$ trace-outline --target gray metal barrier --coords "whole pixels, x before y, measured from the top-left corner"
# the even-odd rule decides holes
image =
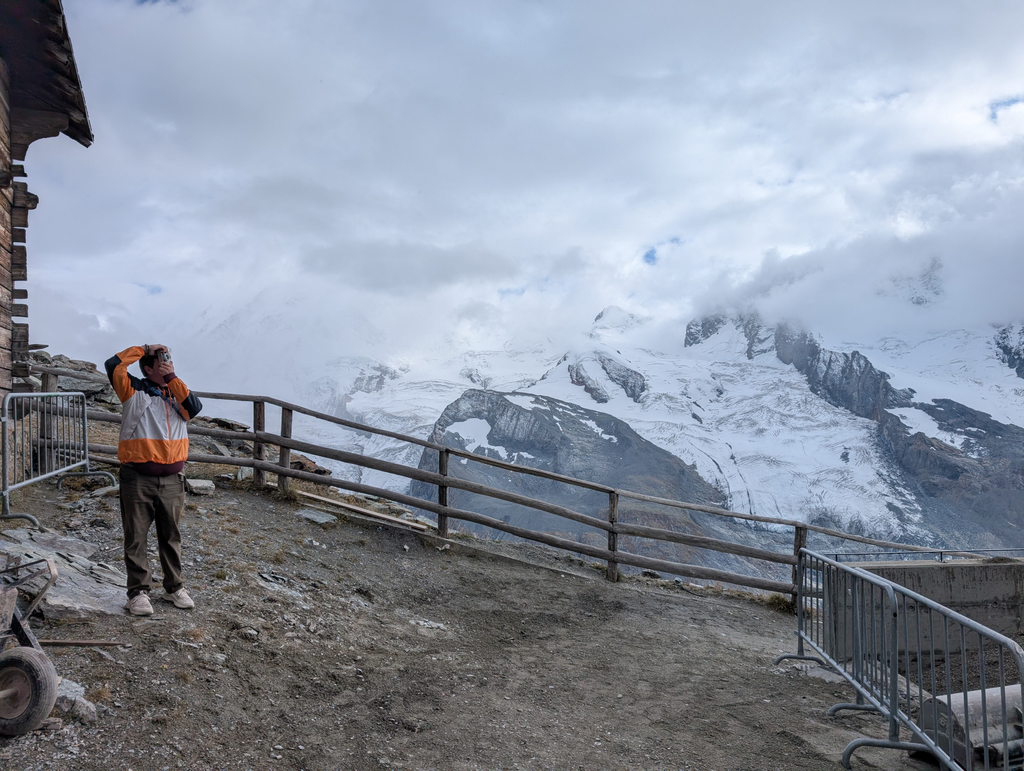
[[[859,747],[874,746],[932,755],[945,769],[975,771],[1024,769],[1024,732],[1020,681],[1024,668],[1024,651],[1016,642],[910,590],[848,564],[840,563],[804,549],[798,556],[798,653],[777,658],[812,660],[835,670],[856,689],[857,703],[835,705],[827,712],[831,716],[843,710],[866,710],[880,713],[888,723],[887,739],[859,738],[851,742],[844,751],[842,765],[849,770],[852,755]]]
[[[2,432],[2,507],[0,519],[26,519],[38,528],[39,522],[32,515],[12,513],[10,509],[10,496],[13,491],[30,484],[55,476],[103,475],[109,477],[113,485],[117,482],[109,472],[91,470],[89,461],[85,394],[78,392],[57,393],[11,393],[4,397],[0,414]]]

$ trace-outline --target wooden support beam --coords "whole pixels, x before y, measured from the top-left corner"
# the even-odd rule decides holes
[[[28,299],[28,289],[12,289],[12,295],[13,299],[17,300],[21,300]]]
[[[26,304],[18,303],[13,303],[11,306],[11,316],[19,318],[27,318],[29,314],[28,307]]]
[[[24,160],[29,145],[38,139],[56,136],[69,127],[69,117],[65,113],[46,110],[38,110],[23,108],[12,108],[10,113],[11,127],[11,155],[14,160]]]
[[[14,243],[25,243],[26,239],[26,228],[12,228],[12,239]]]
[[[265,402],[256,400],[253,404],[253,433],[257,435],[265,430]],[[253,460],[258,463],[265,460],[266,456],[266,449],[265,445],[262,441],[258,440],[253,442]],[[254,465],[253,482],[257,488],[263,488],[266,484],[266,471]]]
[[[22,207],[29,209],[36,209],[39,200],[38,196],[28,191],[26,182],[13,182],[13,206]]]
[[[27,253],[25,245],[13,245],[11,255],[11,278],[15,281],[27,281]]]
[[[23,360],[27,358],[29,341],[29,328],[28,324],[17,323],[12,324],[11,337],[11,349],[13,360]]]
[[[291,438],[293,423],[293,411],[284,407],[281,412],[281,436],[285,438]],[[279,455],[279,465],[286,469],[290,468],[290,458],[291,452],[290,448],[281,447]],[[279,486],[282,491],[288,491],[290,482],[289,477],[285,476],[279,475],[278,480]]]
[[[13,227],[18,228],[28,228],[28,209],[21,207],[11,207],[11,222]]]

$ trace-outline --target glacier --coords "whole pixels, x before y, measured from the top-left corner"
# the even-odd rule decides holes
[[[543,396],[614,416],[630,426],[638,435],[690,465],[719,492],[727,507],[739,512],[811,522],[878,537],[922,543],[967,539],[976,547],[1002,545],[1012,540],[1012,521],[995,537],[988,538],[984,521],[960,528],[954,499],[935,505],[898,461],[880,429],[877,413],[885,407],[905,437],[921,437],[923,450],[962,455],[966,464],[984,456],[983,427],[960,426],[943,417],[943,400],[983,413],[1004,426],[1024,426],[1024,385],[1011,354],[1024,338],[1014,327],[948,330],[914,338],[892,334],[875,340],[813,339],[828,364],[844,362],[856,377],[859,367],[875,367],[899,397],[893,404],[878,405],[873,416],[836,403],[799,368],[782,360],[774,342],[777,329],[752,316],[711,317],[673,328],[612,306],[601,311],[568,348],[549,340],[524,344],[515,340],[489,350],[437,349],[411,362],[378,361],[371,356],[335,358],[295,378],[297,399],[314,408],[370,425],[427,440],[444,410],[470,388],[500,392],[527,409],[544,409]],[[341,448],[414,466],[420,461],[421,447],[300,419],[295,434]],[[340,464],[328,464],[341,477],[388,489],[408,490],[408,479]],[[487,423],[470,422],[459,431],[470,450],[493,451]]]

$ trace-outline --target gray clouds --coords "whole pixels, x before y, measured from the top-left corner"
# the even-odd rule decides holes
[[[44,307],[33,306],[33,323],[55,347],[108,345],[83,328],[130,329],[182,320],[180,347],[201,347],[202,319],[225,319],[269,290],[328,306],[374,318],[385,351],[421,350],[435,331],[483,346],[510,334],[551,336],[563,325],[582,326],[609,303],[678,317],[724,302],[758,303],[766,313],[808,318],[857,317],[867,305],[888,314],[900,307],[886,287],[940,259],[945,289],[931,320],[954,324],[993,314],[1004,320],[1016,307],[999,275],[1019,279],[1014,263],[1022,235],[1016,221],[1024,162],[1024,53],[1018,41],[1024,13],[1019,4],[915,3],[689,3],[327,2],[323,0],[149,3],[99,0],[67,4],[68,20],[97,140],[87,151],[66,140],[39,141],[28,154],[31,188],[42,197],[30,229],[31,279],[47,289]],[[654,246],[654,265],[641,259]]]

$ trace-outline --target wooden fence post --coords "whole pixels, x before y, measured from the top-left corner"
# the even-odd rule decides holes
[[[799,526],[794,530],[794,554],[799,560],[799,553],[801,549],[805,548],[807,544],[808,532],[807,528]],[[794,587],[793,592],[793,599],[795,603],[797,599],[797,587],[800,579],[799,570],[799,566],[795,565],[792,570],[793,582]]]
[[[40,401],[38,444],[37,460],[40,473],[48,473],[58,468],[59,460],[55,451],[54,447],[59,431],[58,418],[53,413],[51,409],[54,405],[48,400],[45,404]],[[56,375],[49,373],[43,373],[41,381],[41,393],[53,393],[58,391],[58,379]]]
[[[265,431],[265,402],[261,401],[253,401],[253,431],[258,433]],[[253,447],[253,457],[254,461],[261,461],[265,460],[266,454],[266,448],[264,443],[258,440],[254,440]],[[258,468],[253,468],[253,482],[256,488],[262,489],[266,484],[266,471]]]
[[[444,448],[439,451],[438,466],[438,473],[443,477],[448,477],[449,455],[449,450]],[[443,484],[438,484],[438,505],[446,508],[449,504],[449,489],[447,485]],[[438,514],[437,526],[438,536],[448,538],[448,516],[443,514]]]
[[[293,410],[286,408],[282,408],[281,417],[281,424],[280,435],[284,438],[291,438],[292,434]],[[290,469],[290,458],[291,448],[280,447],[279,464],[283,469]],[[278,489],[285,492],[289,491],[290,481],[290,477],[278,474]]]
[[[617,533],[615,527],[617,522],[618,506],[619,497],[617,492],[613,491],[609,494],[609,509],[608,518],[611,528],[608,532],[608,550],[614,554],[617,550]],[[606,576],[607,580],[614,582],[618,581],[618,562],[609,559],[607,563]]]

